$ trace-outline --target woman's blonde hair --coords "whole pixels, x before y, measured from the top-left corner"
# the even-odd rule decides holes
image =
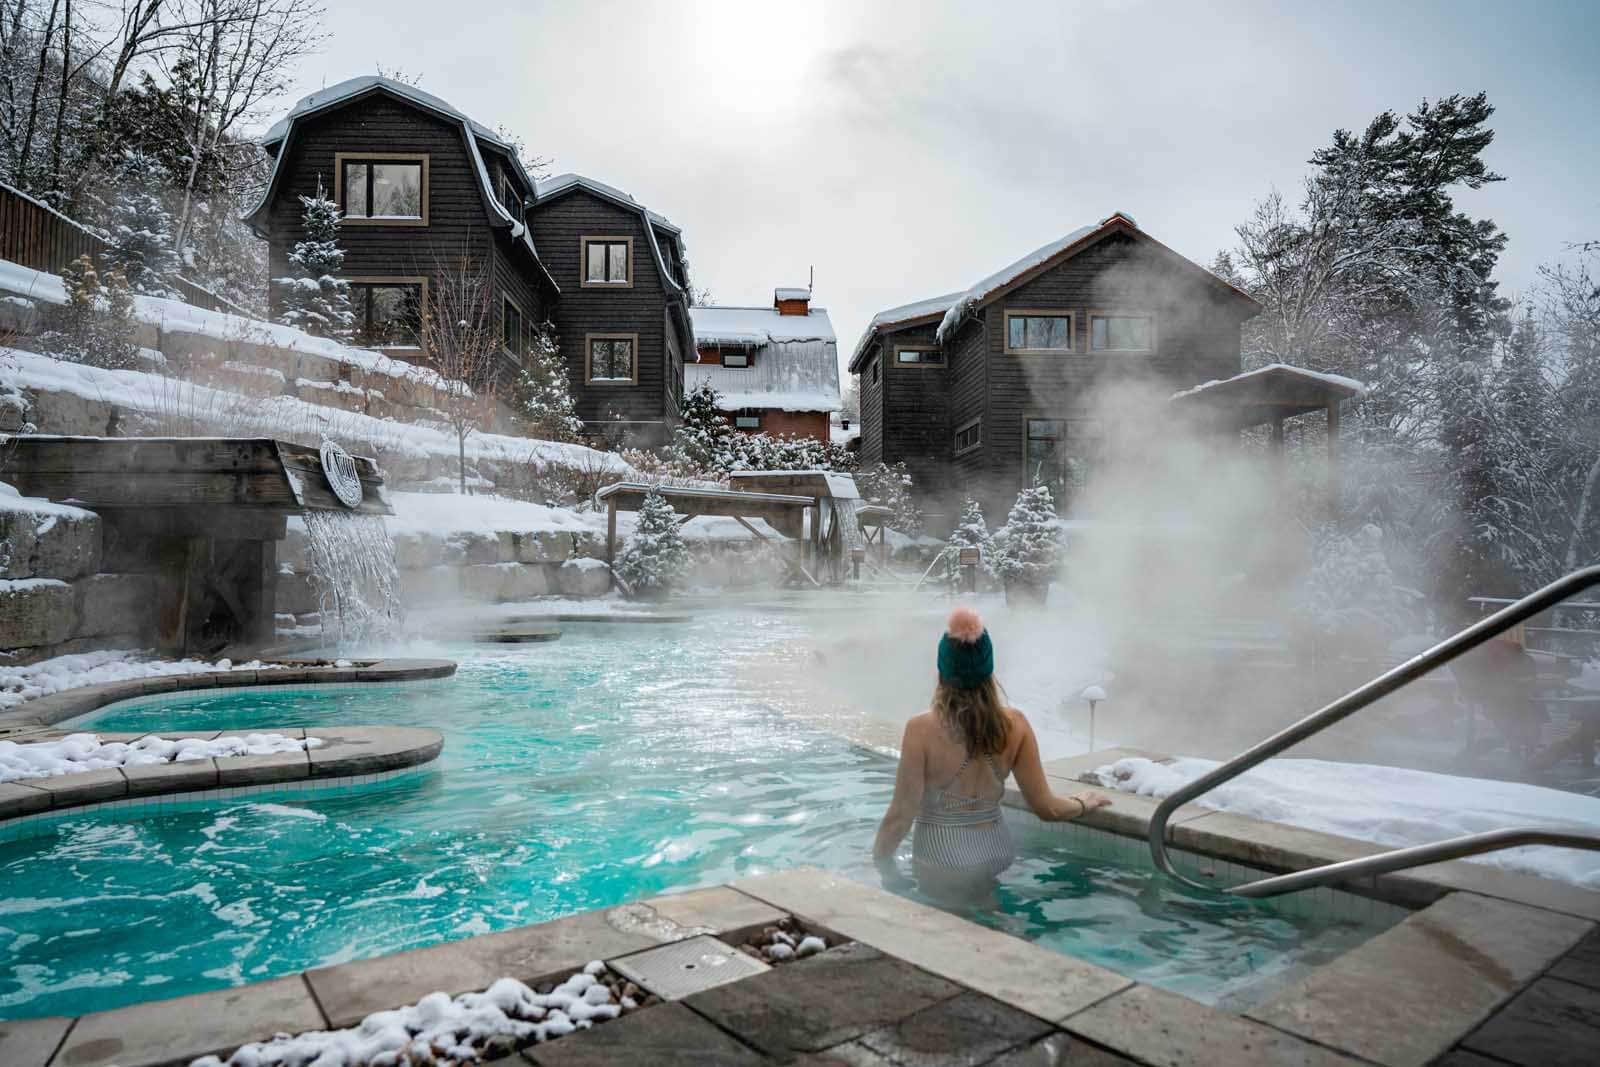
[[[1011,726],[1003,691],[992,674],[976,687],[960,688],[947,683],[942,677],[938,682],[932,700],[932,708],[940,722],[960,738],[970,755],[992,755],[1002,752],[1008,743]]]

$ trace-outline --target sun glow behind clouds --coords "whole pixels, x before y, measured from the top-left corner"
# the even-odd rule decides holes
[[[683,5],[692,76],[722,85],[715,105],[725,113],[772,116],[803,100],[802,92],[821,44],[821,28],[815,11],[807,12],[787,5],[721,0]]]

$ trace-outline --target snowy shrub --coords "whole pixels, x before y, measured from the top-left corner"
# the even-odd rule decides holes
[[[688,569],[688,552],[679,527],[679,519],[671,505],[658,491],[651,489],[641,504],[634,533],[629,537],[624,550],[617,563],[616,572],[632,589],[635,596],[656,597],[663,595],[682,579]]]
[[[980,554],[979,572],[992,578],[994,574],[994,541],[985,523],[980,504],[969,496],[964,503],[961,515],[947,541],[945,572],[947,580],[953,585],[959,585],[961,578],[960,551],[965,548],[977,548]]]
[[[1055,577],[1059,547],[1059,538],[1053,499],[1048,486],[1041,486],[1021,490],[1008,516],[1006,525],[996,538],[994,562],[994,572],[1008,585],[1045,585]]]
[[[704,470],[716,468],[726,440],[734,435],[734,431],[718,406],[718,395],[710,383],[703,383],[685,392],[680,411],[681,421],[667,450],[668,457],[683,468]]]
[[[344,252],[338,243],[338,229],[341,217],[338,204],[325,196],[319,183],[316,196],[300,196],[303,209],[302,223],[306,239],[297,243],[287,258],[296,269],[296,274],[272,279],[279,290],[280,311],[277,321],[316,336],[348,338],[356,321],[350,306],[349,282],[336,276],[343,264]]]
[[[1296,588],[1293,599],[1293,622],[1291,628],[1298,642],[1306,646],[1334,646],[1343,651],[1375,653],[1383,649],[1402,630],[1410,609],[1407,595],[1397,586],[1384,550],[1382,530],[1369,523],[1351,534],[1329,532],[1318,547],[1315,563]]]
[[[734,431],[720,407],[718,393],[707,383],[703,383],[686,392],[681,409],[682,420],[664,454],[679,478],[712,471],[718,478],[732,471],[852,470],[855,456],[840,446],[810,438],[738,433]]]
[[[566,367],[552,323],[547,322],[534,330],[523,371],[512,384],[509,399],[512,408],[531,436],[549,440],[575,441],[583,428],[583,421],[577,416]]]
[[[881,462],[873,467],[857,472],[855,481],[862,498],[868,502],[889,508],[893,514],[890,524],[892,529],[913,538],[920,536],[924,527],[924,517],[912,496],[913,480],[905,464],[902,460],[892,465]]]
[[[133,300],[126,280],[119,271],[108,271],[102,278],[89,255],[83,255],[62,270],[62,281],[68,298],[64,304],[52,307],[45,314],[45,330],[38,339],[44,353],[64,360],[110,369],[135,367],[139,350],[134,342]]]

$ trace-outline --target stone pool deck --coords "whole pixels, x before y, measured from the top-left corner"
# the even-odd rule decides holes
[[[404,682],[450,677],[458,666],[452,660],[411,658],[357,659],[342,667],[329,660],[280,658],[258,670],[234,670],[137,678],[69,689],[29,701],[0,714],[0,738],[21,741],[46,732],[46,728],[125,700],[154,695],[215,688]]]
[[[457,993],[483,988],[505,975],[533,984],[564,976],[594,958],[613,962],[705,933],[731,944],[789,914],[845,943],[817,956],[685,996],[495,1062],[565,1067],[620,1063],[722,1065],[781,1063],[820,1065],[1218,1065],[1491,1064],[1476,1048],[1502,1056],[1519,1001],[1494,1014],[1520,988],[1556,980],[1595,999],[1595,923],[1457,892],[1415,915],[1246,1016],[1229,1014],[917,903],[820,871],[804,868],[244,986],[82,1016],[0,1023],[0,1063],[17,1067],[165,1067],[273,1035],[353,1025],[373,1011],[409,1004],[436,990]],[[1585,1062],[1595,1046],[1550,1042],[1537,1057],[1503,1062]]]

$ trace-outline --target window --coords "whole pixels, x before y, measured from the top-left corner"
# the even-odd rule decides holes
[[[587,347],[588,353],[588,369],[587,380],[594,383],[623,384],[633,384],[637,382],[637,335],[589,335]]]
[[[341,153],[336,155],[336,194],[345,220],[357,224],[426,225],[428,202],[428,156],[403,154],[390,156],[371,153]]]
[[[957,428],[954,435],[954,451],[957,456],[978,448],[981,443],[981,419],[973,419]]]
[[[507,351],[520,360],[525,352],[523,316],[515,304],[507,297],[503,302],[502,335],[503,344]]]
[[[357,342],[363,346],[376,348],[421,347],[421,315],[424,297],[422,279],[369,279],[351,282],[350,290]]]
[[[1071,314],[1023,311],[1019,312],[1008,311],[1005,315],[1006,337],[1004,349],[1007,353],[1022,352],[1068,352],[1072,350],[1073,318]]]
[[[942,351],[936,348],[928,347],[921,347],[911,348],[903,347],[896,349],[896,363],[902,365],[940,366],[944,364],[944,357]]]
[[[757,409],[744,409],[736,412],[734,418],[734,428],[741,429],[759,430],[761,423],[761,412]]]
[[[1058,509],[1064,508],[1084,487],[1103,454],[1103,428],[1097,420],[1027,419],[1026,424],[1025,457],[1025,483],[1030,486],[1044,485],[1049,487]]]
[[[1127,316],[1093,315],[1091,319],[1091,349],[1095,351],[1117,351],[1140,352],[1153,351],[1153,319],[1148,316]]]
[[[515,183],[506,171],[500,171],[499,200],[508,213],[519,223],[524,222],[524,200]]]
[[[722,366],[736,368],[748,368],[751,364],[750,353],[746,351],[731,351],[723,350],[721,354]]]
[[[583,271],[582,287],[631,286],[632,237],[584,237],[581,244]]]

